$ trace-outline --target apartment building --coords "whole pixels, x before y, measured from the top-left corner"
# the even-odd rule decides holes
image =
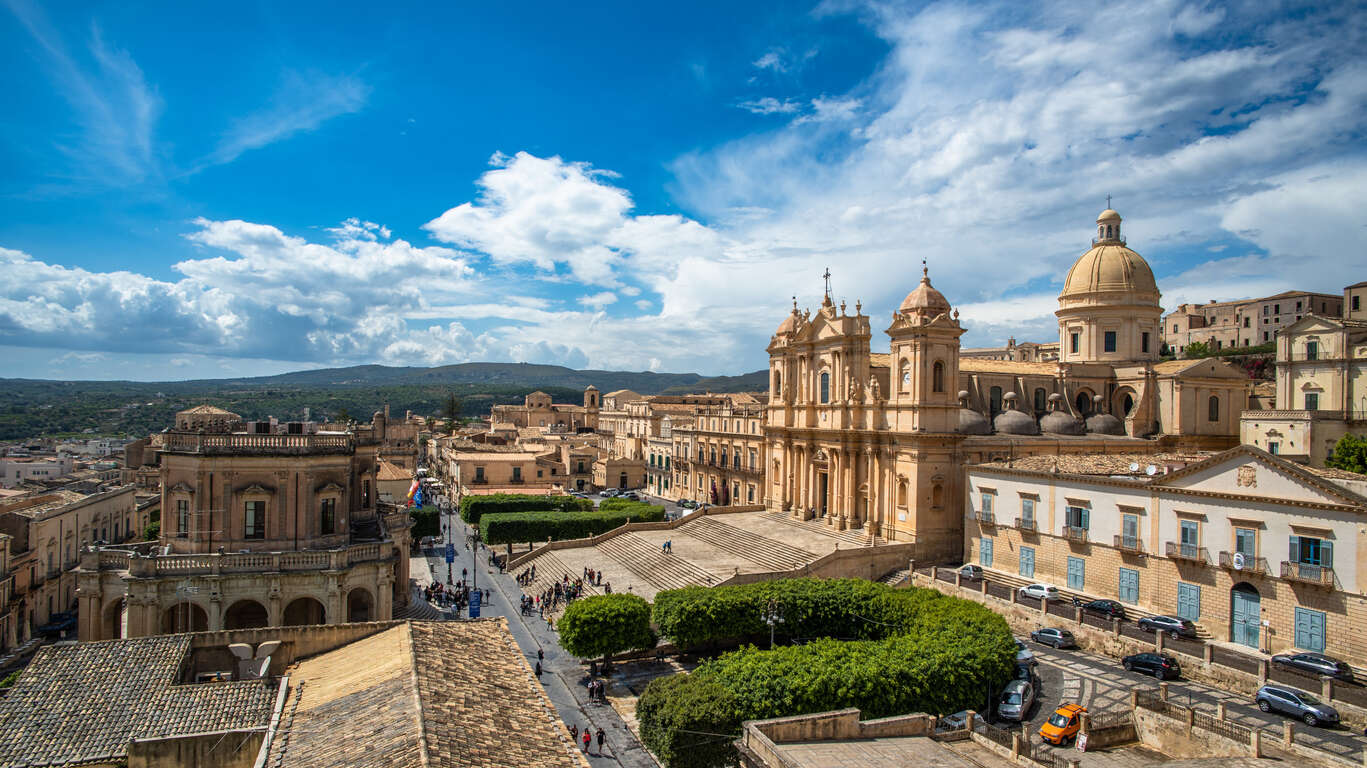
[[[673,482],[678,498],[719,505],[763,503],[766,448],[764,433],[765,408],[760,405],[728,405],[699,408],[693,423],[673,428]]]
[[[1219,302],[1213,300],[1205,304],[1182,304],[1162,318],[1162,339],[1170,348],[1179,351],[1192,343],[1204,343],[1214,350],[1229,348],[1255,346],[1272,342],[1279,331],[1312,314],[1324,317],[1338,317],[1342,311],[1344,297],[1331,294],[1300,291],[1288,291],[1264,298]]]

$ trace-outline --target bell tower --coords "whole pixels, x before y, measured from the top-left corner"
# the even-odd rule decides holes
[[[958,427],[958,366],[960,339],[964,331],[946,298],[933,287],[923,261],[923,276],[919,284],[904,300],[892,318],[892,324],[886,331],[891,340],[891,362],[889,403],[893,429],[907,432],[953,433]]]

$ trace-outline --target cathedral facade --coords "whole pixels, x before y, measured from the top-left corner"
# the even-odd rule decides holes
[[[924,543],[923,558],[954,560],[962,553],[965,466],[1027,455],[1119,452],[1143,453],[1180,448],[1222,449],[1237,444],[1240,414],[1246,406],[1251,384],[1244,372],[1219,359],[1160,361],[1160,294],[1150,266],[1124,242],[1120,214],[1108,209],[1098,217],[1092,245],[1069,270],[1059,301],[1059,359],[1035,362],[960,357],[960,338],[965,330],[947,298],[933,287],[927,272],[894,312],[885,330],[891,344],[889,353],[871,352],[872,322],[857,303],[853,314],[826,295],[815,313],[794,308],[777,329],[768,348],[770,394],[765,433],[768,444],[764,499],[769,510],[821,521],[841,530],[862,529],[869,537]]]

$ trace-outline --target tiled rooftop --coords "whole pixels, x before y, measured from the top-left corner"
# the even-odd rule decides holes
[[[0,768],[115,761],[125,756],[129,739],[267,726],[277,692],[274,684],[261,681],[193,684],[177,684],[177,675],[191,643],[187,634],[43,647],[7,695],[0,699]]]
[[[1146,468],[1150,465],[1157,466],[1160,477],[1165,467],[1178,468],[1207,459],[1214,453],[1193,453],[1118,454],[1039,455],[1019,458],[1009,461],[986,462],[980,466],[1015,469],[1038,472],[1056,472],[1068,474],[1111,476],[1124,475],[1147,479]],[[1138,465],[1138,470],[1131,470],[1131,465]]]

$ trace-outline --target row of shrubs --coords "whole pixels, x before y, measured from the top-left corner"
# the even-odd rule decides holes
[[[572,496],[554,496],[527,494],[493,494],[485,496],[466,496],[460,500],[459,516],[469,525],[478,525],[483,515],[495,513],[507,513],[541,511],[584,511],[593,509],[592,501]]]
[[[658,522],[664,520],[664,508],[641,502],[622,500],[615,504],[605,501],[598,510],[576,511],[548,510],[486,514],[481,516],[479,524],[483,540],[490,545],[582,538],[607,532],[628,522]]]
[[[760,616],[772,600],[778,600],[784,618],[783,635],[821,640],[763,651],[750,645],[702,664],[694,672],[656,679],[647,686],[636,705],[643,741],[670,768],[711,768],[735,763],[736,755],[727,734],[739,735],[742,721],[858,707],[866,718],[916,712],[949,713],[980,704],[987,691],[1008,681],[1016,649],[1005,620],[979,604],[923,589],[897,589],[866,581],[795,579],[712,589],[695,587],[658,593],[653,613],[659,632],[681,646],[748,638],[768,631]],[[831,636],[859,638],[847,642]]]

